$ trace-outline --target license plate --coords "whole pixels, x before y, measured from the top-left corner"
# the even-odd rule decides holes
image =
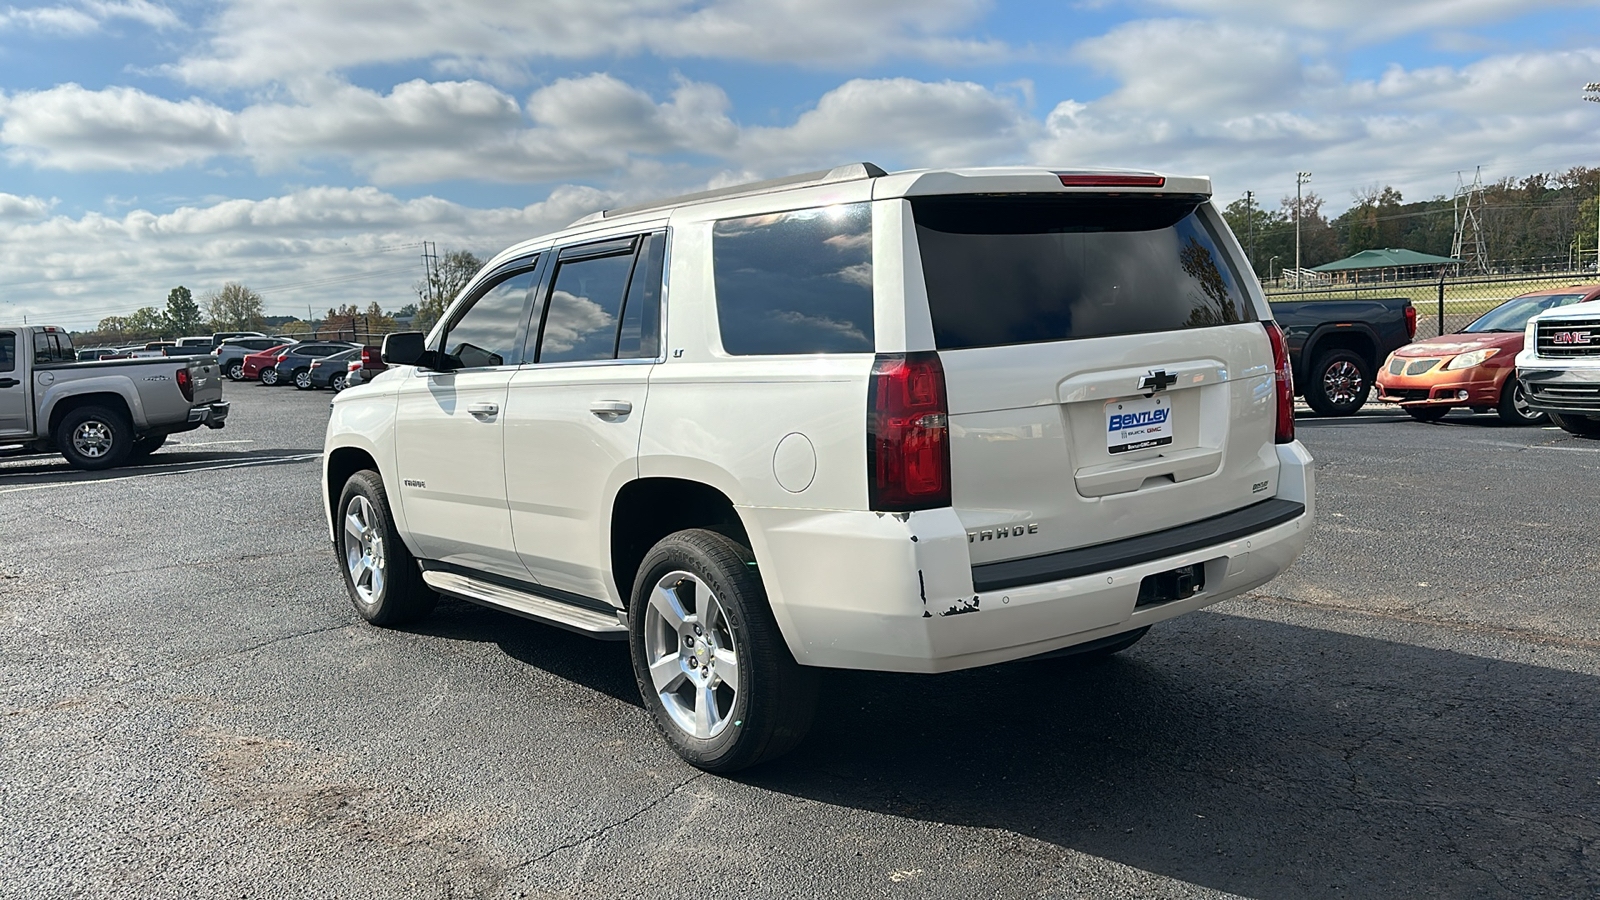
[[[1107,426],[1107,448],[1110,453],[1122,453],[1171,444],[1173,440],[1170,397],[1158,396],[1110,401],[1106,404]]]

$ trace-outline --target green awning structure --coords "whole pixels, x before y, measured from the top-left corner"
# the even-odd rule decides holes
[[[1402,267],[1426,265],[1431,266],[1459,264],[1459,260],[1449,257],[1436,256],[1406,249],[1391,249],[1365,250],[1347,258],[1314,267],[1312,271],[1321,272]]]

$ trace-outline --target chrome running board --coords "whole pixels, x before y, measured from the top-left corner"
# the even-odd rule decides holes
[[[427,570],[422,573],[425,583],[436,591],[470,601],[497,608],[541,622],[603,639],[621,640],[627,638],[627,629],[620,619],[620,614],[607,614],[449,571]]]

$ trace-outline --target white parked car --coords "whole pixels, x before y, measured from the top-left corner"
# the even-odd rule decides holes
[[[1516,374],[1530,408],[1549,414],[1553,422],[1569,433],[1585,437],[1600,437],[1600,301],[1590,301],[1548,310],[1529,320],[1525,332],[1524,347],[1516,358]]]
[[[429,613],[439,591],[603,638],[628,639],[641,692],[661,732],[689,763],[729,772],[785,752],[803,737],[817,709],[816,667],[937,673],[1053,653],[1110,654],[1134,644],[1152,624],[1259,587],[1299,555],[1313,522],[1312,460],[1295,438],[1289,363],[1281,335],[1204,178],[1033,168],[893,172],[860,164],[598,214],[500,253],[467,286],[431,333],[390,335],[383,350],[389,373],[337,395],[327,432],[324,487],[331,532],[356,609],[373,624],[399,624]]]

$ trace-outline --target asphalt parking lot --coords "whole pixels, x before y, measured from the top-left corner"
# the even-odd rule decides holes
[[[930,678],[830,672],[817,729],[793,757],[732,779],[701,774],[678,761],[644,717],[624,649],[451,600],[415,630],[385,631],[359,624],[341,587],[319,509],[317,474],[329,393],[231,384],[229,427],[183,435],[140,466],[93,475],[71,471],[58,456],[0,460],[0,895],[20,897],[673,897],[1472,897],[1596,896],[1600,888],[1600,554],[1595,553],[1600,442],[1459,413],[1429,426],[1379,404],[1348,420],[1300,419],[1300,436],[1318,460],[1318,525],[1296,568],[1258,593],[1161,626],[1125,655],[1097,668],[1036,661]]]

